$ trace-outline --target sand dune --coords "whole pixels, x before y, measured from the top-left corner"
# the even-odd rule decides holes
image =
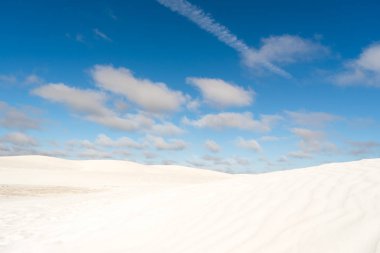
[[[221,253],[225,252],[286,253],[354,253],[380,252],[380,159],[366,160],[347,163],[330,164],[309,168],[255,175],[232,175],[198,169],[174,166],[147,166],[128,162],[114,161],[70,161],[40,156],[0,157],[0,252],[184,252]]]

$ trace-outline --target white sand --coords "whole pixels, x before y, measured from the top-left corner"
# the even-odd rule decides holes
[[[380,252],[380,159],[366,160],[351,163],[331,164],[311,168],[255,175],[231,175],[204,170],[173,166],[148,166],[118,161],[70,161],[40,156],[0,157],[0,252],[58,252],[119,252],[134,253],[147,252],[184,253],[188,252],[207,253],[241,252],[268,253],[296,252],[303,253],[355,253]]]

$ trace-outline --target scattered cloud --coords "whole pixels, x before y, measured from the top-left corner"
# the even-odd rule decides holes
[[[187,104],[186,107],[189,111],[193,112],[197,112],[198,111],[201,104],[201,102],[199,100],[195,99],[194,100],[190,100]]]
[[[304,39],[298,36],[285,35],[281,36],[273,36],[262,40],[262,47],[259,49],[255,49],[249,46],[235,35],[226,27],[218,23],[210,14],[206,13],[201,9],[185,0],[157,0],[160,4],[181,15],[187,18],[204,30],[215,36],[219,40],[239,53],[245,65],[253,69],[265,69],[284,77],[288,78],[292,76],[281,68],[275,65],[275,63],[284,64],[293,63],[300,60],[308,60],[329,52],[326,48],[316,41]]]
[[[95,144],[98,145],[105,147],[114,147],[118,148],[125,147],[136,149],[141,149],[145,146],[144,145],[133,140],[127,137],[122,137],[118,139],[112,139],[106,135],[105,134],[102,134],[98,135],[95,141]]]
[[[169,112],[178,110],[182,104],[186,102],[186,97],[179,91],[175,91],[168,88],[166,84],[159,82],[158,84],[147,79],[142,79],[136,78],[130,70],[122,67],[119,68],[115,68],[111,66],[97,65],[91,71],[93,77],[97,85],[102,88],[111,92],[125,96],[130,101],[134,103],[146,111],[158,113]]]
[[[85,119],[113,129],[124,131],[142,131],[150,129],[154,124],[154,120],[146,115],[140,113],[134,114],[126,114],[122,116],[122,117],[114,114],[108,115],[86,115]]]
[[[10,132],[12,133],[8,133],[1,137],[0,136],[0,141],[6,143],[16,146],[23,146],[21,147],[30,146],[35,146],[37,145],[37,141],[32,137],[23,133],[19,132]]]
[[[154,153],[152,152],[147,151],[143,153],[143,156],[147,159],[151,160],[152,159],[158,158],[160,156],[156,153]]]
[[[0,102],[0,127],[11,129],[25,130],[36,129],[40,128],[40,121],[36,119],[31,117],[31,108],[27,108],[19,109],[11,106],[4,102]]]
[[[106,105],[107,96],[103,92],[91,90],[87,90],[70,87],[62,83],[54,84],[54,83],[38,87],[32,91],[32,93],[50,101],[63,104],[69,107],[74,112],[83,115],[84,119],[115,129],[126,131],[137,131],[146,129],[152,127],[155,121],[141,113],[133,114],[126,114],[121,117],[109,108]]]
[[[264,59],[264,61],[280,64],[288,64],[295,63],[299,61],[307,61],[324,56],[328,55],[329,50],[318,42],[313,40],[307,39],[302,38],[298,36],[291,35],[285,34],[287,35],[276,36],[272,36],[261,40],[262,45],[256,52],[252,59],[248,59],[248,64],[252,64],[253,66],[256,64],[260,64],[260,60],[256,59]]]
[[[237,162],[235,163],[242,166],[247,166],[251,164],[250,160],[246,158],[242,157],[236,157],[233,159]]]
[[[84,113],[86,114],[104,116],[112,114],[110,110],[106,108],[105,103],[107,98],[104,93],[88,89],[86,90],[70,87],[62,83],[51,83],[32,90],[32,93],[53,102],[61,103],[66,105],[72,109],[76,112]]]
[[[147,142],[151,143],[153,147],[154,147],[159,150],[169,150],[178,151],[186,149],[188,145],[187,144],[186,142],[182,140],[176,139],[165,140],[164,138],[150,135],[146,137]]]
[[[34,94],[50,101],[62,104],[68,107],[78,116],[86,120],[114,129],[125,131],[137,131],[146,132],[163,136],[171,136],[183,134],[185,131],[172,123],[164,121],[162,122],[156,122],[152,116],[143,112],[134,113],[120,113],[120,109],[113,110],[106,105],[110,97],[103,92],[96,90],[82,89],[71,87],[61,83],[56,84],[52,83],[38,87],[32,90],[32,94]],[[13,118],[17,116],[21,119],[21,115],[14,113]],[[8,111],[8,119],[11,115]],[[10,120],[7,120],[8,124],[10,124]],[[4,120],[0,120],[0,123]]]
[[[212,128],[216,129],[229,128],[234,128],[243,130],[247,130],[261,132],[266,132],[270,131],[275,123],[282,119],[279,115],[261,115],[259,120],[254,119],[251,113],[249,112],[242,113],[226,112],[227,113],[211,114],[204,115],[204,116],[197,120],[189,120],[186,116],[183,120],[184,124],[190,125],[201,128]]]
[[[70,149],[75,148],[91,149],[95,149],[100,148],[100,146],[96,146],[95,143],[88,140],[70,140],[65,142],[66,146],[68,146]]]
[[[297,112],[293,111],[285,111],[285,113],[295,125],[313,127],[322,127],[329,123],[330,123],[343,119],[339,116],[323,112],[307,112],[301,111]]]
[[[212,164],[216,165],[231,166],[232,164],[231,160],[229,159],[223,158],[218,156],[208,155],[204,155],[203,157],[202,155],[202,160],[208,162],[212,162]]]
[[[168,8],[174,12],[176,12],[185,17],[196,24],[202,29],[210,33],[216,37],[220,41],[232,48],[236,51],[244,58],[246,63],[247,63],[255,59],[255,51],[248,46],[241,40],[236,36],[226,27],[220,24],[213,19],[210,14],[205,13],[203,10],[185,0],[157,0],[160,4]],[[286,72],[269,62],[261,62],[261,65],[266,68],[275,73],[285,76],[290,76]]]
[[[252,150],[256,152],[260,152],[262,149],[260,145],[256,140],[252,139],[246,140],[248,139],[238,138],[237,142],[236,140],[236,145],[241,148]]]
[[[364,49],[357,59],[346,62],[345,66],[345,70],[339,73],[332,77],[332,81],[339,85],[344,86],[356,85],[359,86],[365,86],[380,87],[380,43],[376,43]]]
[[[377,149],[378,151],[380,147],[380,143],[379,142],[371,141],[352,141],[348,143],[351,147],[351,149],[350,154],[353,155],[357,156],[373,154]]]
[[[207,140],[206,140],[204,144],[207,150],[210,150],[208,151],[216,153],[220,152],[221,148],[215,141],[209,139]]]
[[[316,154],[327,153],[336,153],[337,149],[336,145],[330,142],[326,138],[325,133],[321,131],[317,131],[301,128],[295,128],[291,130],[295,135],[301,139],[299,143],[298,142],[299,150],[295,151],[288,154],[289,157],[297,158],[302,159],[309,158],[314,157],[312,156]]]
[[[142,141],[139,142],[128,137],[124,136],[117,138],[113,139],[105,134],[99,134],[94,141],[84,140],[74,140],[66,141],[64,150],[66,156],[73,157],[77,157],[81,159],[85,158],[88,159],[124,159],[131,155],[131,150],[143,150],[147,148],[146,144]]]
[[[161,124],[156,124],[152,126],[152,127],[149,131],[150,133],[161,136],[171,136],[180,135],[185,133],[185,131],[172,123],[168,122],[165,122]]]
[[[107,41],[112,42],[112,39],[107,35],[103,32],[101,31],[97,28],[93,29],[94,34],[99,38],[100,38]]]
[[[232,84],[220,79],[206,78],[200,78],[190,77],[186,79],[188,83],[193,85],[197,87],[201,91],[204,101],[209,104],[218,107],[229,107],[234,106],[239,107],[244,106],[248,106],[252,104],[255,93],[251,90],[247,90],[242,87]]]

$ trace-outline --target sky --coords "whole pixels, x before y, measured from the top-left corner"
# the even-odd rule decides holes
[[[203,1],[196,0],[58,1],[37,0],[33,1],[4,0],[0,9],[0,156],[37,154],[73,159],[117,159],[134,161],[147,164],[178,164],[235,173],[258,173],[317,165],[323,163],[380,157],[380,35],[378,31],[380,5],[379,1],[280,1],[276,0],[258,1],[239,0]]]

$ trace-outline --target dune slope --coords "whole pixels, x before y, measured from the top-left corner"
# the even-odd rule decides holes
[[[172,166],[149,166],[117,161],[73,161],[37,156],[0,158],[0,252],[195,252],[221,253],[226,252],[309,253],[367,253],[380,252],[380,159],[366,160],[347,163],[330,164],[309,168],[255,175],[232,175],[197,169]]]

